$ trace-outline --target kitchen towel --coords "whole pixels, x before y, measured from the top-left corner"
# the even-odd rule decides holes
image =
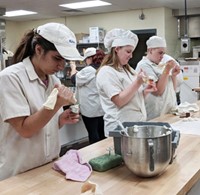
[[[190,112],[195,112],[199,111],[199,107],[196,103],[192,103],[184,102],[180,104],[175,108],[175,110],[178,114]]]
[[[66,174],[66,179],[68,179],[76,181],[82,181],[80,182],[86,181],[91,174],[92,170],[92,168],[89,163],[83,162],[82,161],[81,157],[77,150],[70,149],[69,151],[53,164],[53,169],[57,171],[61,171]]]

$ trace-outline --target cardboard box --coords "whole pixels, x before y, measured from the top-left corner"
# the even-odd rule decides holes
[[[77,42],[78,43],[88,43],[89,41],[89,34],[85,33],[77,33],[75,34]]]
[[[105,32],[103,28],[97,27],[90,27],[89,30],[89,37],[90,43],[103,43],[104,41]]]

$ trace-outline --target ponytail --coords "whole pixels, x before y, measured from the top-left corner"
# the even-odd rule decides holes
[[[34,36],[34,30],[30,30],[32,31],[27,32],[22,39],[13,56],[12,61],[13,64],[20,62],[25,58],[29,56],[32,56],[34,52],[32,46],[31,47],[32,40]]]
[[[45,39],[35,32],[35,30],[30,30],[32,31],[27,32],[22,39],[14,54],[12,59],[12,63],[15,64],[19,62],[24,61],[22,60],[29,56],[32,57],[35,53],[35,47],[37,44],[42,46],[41,47],[44,49],[44,55],[48,51],[50,50],[57,51],[53,43],[52,43]]]

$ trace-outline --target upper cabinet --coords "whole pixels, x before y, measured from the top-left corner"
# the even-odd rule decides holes
[[[200,38],[200,16],[195,16],[191,17],[191,16],[187,18],[187,19],[186,21],[184,17],[181,17],[177,19],[178,25],[178,36],[179,38],[184,37],[186,36],[184,35],[186,35],[191,38]]]

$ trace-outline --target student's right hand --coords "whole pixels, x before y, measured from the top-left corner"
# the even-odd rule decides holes
[[[176,66],[176,62],[175,64],[174,60],[169,60],[166,64],[164,71],[164,73],[165,73],[169,74],[172,69]]]
[[[75,97],[73,92],[67,87],[63,85],[59,85],[61,86],[56,86],[57,90],[58,88],[57,103],[61,106],[65,106],[75,104],[77,101]]]

